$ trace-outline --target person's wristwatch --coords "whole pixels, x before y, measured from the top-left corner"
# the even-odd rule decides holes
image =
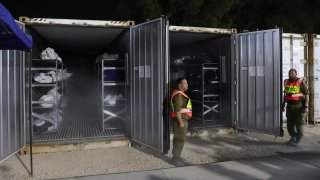
[[[305,105],[304,108],[308,108],[309,107]]]

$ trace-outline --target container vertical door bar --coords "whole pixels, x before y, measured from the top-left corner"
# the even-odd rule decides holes
[[[309,85],[310,89],[309,102],[309,110],[310,108],[309,115],[310,120],[314,125],[320,123],[320,108],[319,110],[320,102],[320,95],[319,91],[320,87],[320,35],[314,34],[310,34],[309,37],[309,49],[308,53],[309,57]]]

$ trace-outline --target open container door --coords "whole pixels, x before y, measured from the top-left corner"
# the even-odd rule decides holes
[[[162,117],[164,117],[162,111],[162,104],[166,96],[168,96],[168,77],[169,73],[168,58],[168,30],[166,18],[161,18],[151,21],[131,27],[130,32],[130,58],[131,98],[131,134],[132,140],[138,143],[149,147],[161,152],[166,152],[168,141],[164,141],[164,132],[169,133],[169,131],[164,130],[164,121],[168,121]]]
[[[236,123],[238,129],[261,132],[278,136],[283,135],[280,107],[282,94],[282,79],[281,66],[282,62],[281,55],[281,29],[272,29],[268,30],[244,33],[240,33],[233,36],[234,43],[235,67],[236,71],[235,76],[236,96],[235,100],[236,114]]]
[[[25,89],[27,89],[25,82],[25,67],[26,62],[30,56],[30,52],[22,51],[26,50],[30,51],[32,44],[32,39],[30,35],[25,34],[25,28],[24,24],[15,21],[9,11],[0,3],[0,77],[0,162],[1,162],[13,155],[21,149],[26,146],[26,119],[28,118],[25,112],[28,105],[25,100]]]

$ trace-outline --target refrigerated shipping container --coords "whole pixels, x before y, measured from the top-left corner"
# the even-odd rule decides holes
[[[33,135],[36,143],[70,143],[121,138],[130,138],[135,142],[148,146],[160,152],[167,152],[170,144],[169,136],[170,130],[170,105],[165,99],[170,97],[176,79],[181,76],[187,76],[190,86],[189,93],[193,102],[194,116],[190,121],[190,128],[202,128],[218,126],[223,126],[266,133],[278,136],[282,135],[282,122],[280,116],[280,109],[282,85],[282,66],[281,43],[282,33],[280,29],[273,29],[254,32],[237,33],[235,29],[227,29],[196,27],[170,26],[168,20],[164,17],[136,25],[131,21],[107,21],[31,18],[21,17],[20,21],[25,24],[27,32],[31,34],[34,40],[31,57],[25,61],[30,70],[34,60],[39,60],[40,54],[45,48],[50,47],[58,53],[71,76],[67,81],[67,88],[64,99],[65,103],[61,124],[57,132],[39,133]],[[116,68],[117,61],[108,61],[109,66],[96,66],[97,57],[105,60],[116,59],[122,62],[121,72],[126,73],[121,75],[122,83],[104,82],[105,79],[110,81],[111,76],[105,77],[104,71],[110,72],[110,68]],[[119,101],[125,102],[122,110],[111,111],[110,106]],[[108,92],[105,97],[101,97],[101,82],[107,85]],[[104,112],[104,98],[109,100],[108,107],[110,111]],[[103,116],[106,112],[111,118],[106,121]],[[102,76],[97,75],[101,67],[106,68],[101,70]],[[122,96],[118,95],[118,90],[122,92]],[[122,97],[110,101],[113,97]],[[124,87],[121,91],[118,85]]]
[[[34,18],[20,17],[20,21],[26,25],[27,32],[31,34],[34,41],[32,49],[32,56],[28,63],[32,72],[29,75],[32,80],[31,91],[33,122],[34,139],[35,143],[67,143],[97,140],[116,139],[126,139],[126,133],[125,128],[129,129],[130,119],[127,115],[125,106],[127,98],[125,88],[129,84],[125,81],[124,66],[128,62],[129,44],[129,31],[134,22],[130,21],[106,21]],[[49,105],[42,102],[41,99],[54,88],[58,89],[55,92],[61,97],[58,105],[58,125],[55,131],[51,131],[45,124],[38,120],[49,121],[50,116],[56,116]],[[50,77],[48,74],[52,71],[58,73],[62,70],[71,75],[69,79],[65,78],[56,84],[45,83],[41,82],[35,82],[36,78],[39,74],[43,76]],[[50,52],[57,55],[62,60],[43,60],[46,54],[50,55]],[[118,73],[121,72],[121,83],[115,83],[114,80],[116,74],[110,75],[112,69]],[[109,62],[113,67],[101,66],[101,62]],[[119,64],[123,65],[123,69],[119,72]],[[62,69],[58,69],[61,65]],[[48,50],[48,47],[53,48]]]

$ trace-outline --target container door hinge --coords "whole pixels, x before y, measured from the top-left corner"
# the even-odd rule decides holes
[[[237,103],[237,100],[235,100],[234,104],[236,107]]]
[[[235,87],[237,85],[237,81],[235,79],[234,85],[235,83]]]
[[[236,40],[234,40],[234,45],[236,45]]]

